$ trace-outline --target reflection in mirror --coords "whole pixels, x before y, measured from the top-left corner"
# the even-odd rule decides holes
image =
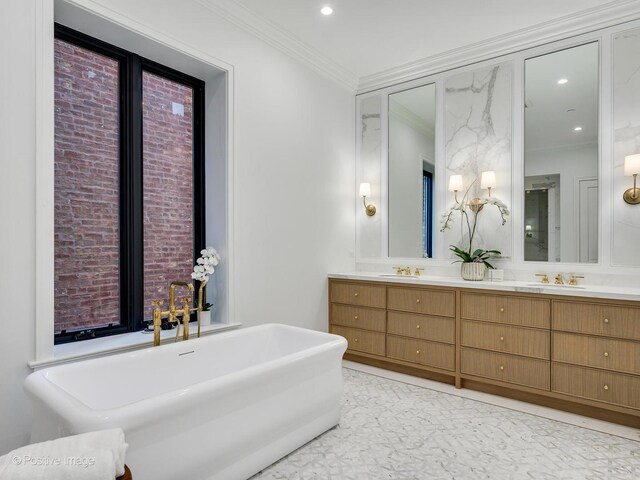
[[[526,60],[525,65],[525,147],[524,170],[525,177],[524,228],[524,258],[529,261],[598,263],[598,181],[598,153],[599,53],[598,42],[584,45]]]
[[[433,197],[435,174],[435,84],[429,84],[389,95],[389,153],[388,157],[389,247],[389,257],[419,258],[429,258],[433,256],[433,238],[434,214]]]

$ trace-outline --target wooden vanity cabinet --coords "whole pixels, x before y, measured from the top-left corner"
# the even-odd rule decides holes
[[[566,410],[640,428],[640,305],[636,302],[484,290],[477,288],[459,288],[340,279],[329,279],[329,331],[347,338],[347,359],[493,393]]]

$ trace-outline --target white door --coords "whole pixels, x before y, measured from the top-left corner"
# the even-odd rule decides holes
[[[581,179],[577,181],[579,184],[578,211],[578,225],[579,261],[587,263],[598,263],[598,179]]]

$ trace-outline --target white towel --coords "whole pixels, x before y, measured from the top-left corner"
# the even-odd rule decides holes
[[[66,437],[55,440],[26,446],[15,450],[0,459],[0,480],[112,480],[124,474],[125,451],[127,447],[122,429],[112,429]]]

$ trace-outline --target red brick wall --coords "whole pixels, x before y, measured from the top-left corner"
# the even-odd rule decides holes
[[[111,59],[56,39],[55,47],[55,331],[99,326],[119,322],[119,268],[118,113],[118,64]],[[192,92],[190,88],[145,72],[143,76],[143,136],[144,238],[145,318],[151,318],[150,301],[158,299],[168,299],[168,283],[173,280],[189,280],[193,265],[192,140]],[[172,112],[172,102],[184,105],[184,116]]]
[[[55,222],[54,238],[55,260],[55,331],[119,322],[119,307],[118,286],[119,282],[118,139],[118,64],[113,60],[56,39],[55,48]]]
[[[145,285],[144,292],[145,320],[152,317],[151,301],[162,299],[166,301],[169,295],[169,283],[174,280],[191,281],[191,274],[194,263],[193,248],[192,116],[192,92],[190,88],[144,71],[143,76],[143,160],[144,210],[144,271]],[[172,102],[184,105],[184,116],[173,114]],[[185,288],[177,291],[177,298],[189,295]]]

